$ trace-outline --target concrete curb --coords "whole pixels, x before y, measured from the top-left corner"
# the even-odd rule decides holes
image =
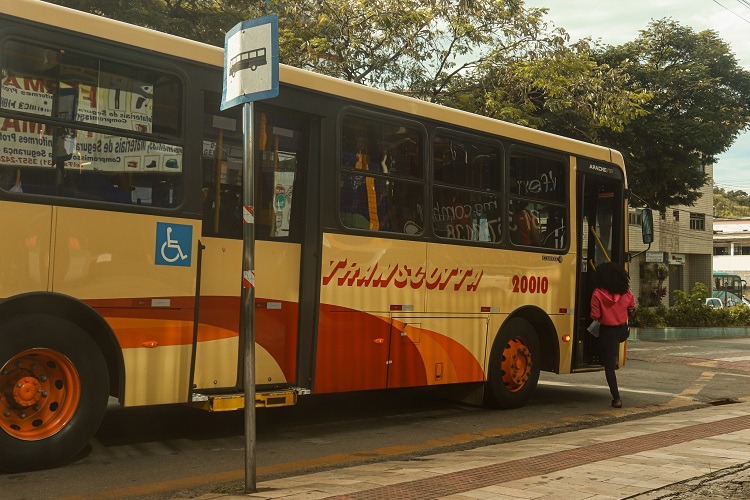
[[[631,332],[629,340],[645,340],[655,341],[705,339],[738,338],[750,338],[750,327],[679,327],[663,328],[641,327],[631,327]]]

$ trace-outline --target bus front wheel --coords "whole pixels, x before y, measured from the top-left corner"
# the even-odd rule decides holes
[[[42,314],[33,314],[15,317],[0,325],[0,470],[18,471],[48,468],[62,464],[70,460],[86,446],[100,424],[107,406],[109,387],[108,373],[103,355],[94,341],[78,326],[64,319]]]
[[[514,318],[505,323],[495,340],[491,351],[485,401],[488,406],[506,409],[518,408],[526,404],[536,387],[538,382],[540,371],[540,350],[538,337],[532,325],[527,321],[521,318]]]

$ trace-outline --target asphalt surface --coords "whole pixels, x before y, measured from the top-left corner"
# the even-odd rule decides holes
[[[750,462],[739,465],[720,470],[713,473],[686,481],[678,482],[666,487],[654,490],[646,494],[637,495],[629,498],[641,500],[677,499],[684,500],[707,499],[750,499]]]

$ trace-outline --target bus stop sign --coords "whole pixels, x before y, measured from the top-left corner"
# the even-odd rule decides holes
[[[256,19],[247,20],[238,24],[227,33],[225,39],[225,52],[223,87],[221,111],[239,104],[276,97],[279,92],[278,43],[278,18],[275,14]]]

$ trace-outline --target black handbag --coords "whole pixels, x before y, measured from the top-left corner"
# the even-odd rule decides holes
[[[629,338],[630,334],[630,329],[629,325],[625,324],[626,325],[621,325],[621,326],[617,333],[619,343],[620,342],[621,343],[625,341]]]

